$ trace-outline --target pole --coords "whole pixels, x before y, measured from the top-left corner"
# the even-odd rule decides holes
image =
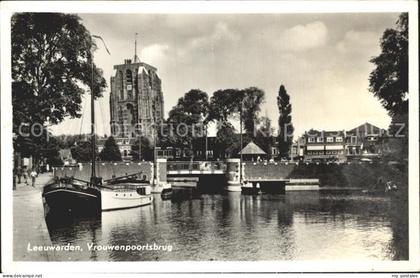
[[[92,151],[91,149],[92,155],[92,164],[91,175],[91,179],[96,177],[96,155],[95,150],[96,146],[95,129],[95,121],[94,100],[94,89],[93,91],[94,83],[94,72],[93,59],[93,55],[91,55],[91,126],[92,146]]]
[[[91,149],[92,157],[91,182],[93,179],[95,184],[92,185],[96,185],[97,181],[96,180],[96,148],[95,127],[95,121],[94,100],[94,75],[93,52],[93,46],[91,49],[90,59],[91,57],[91,125],[92,147],[92,151]],[[93,37],[101,40],[102,41],[107,52],[110,56],[110,53],[102,37],[95,35],[91,35],[92,42],[92,47],[93,45],[94,45],[93,41]]]
[[[242,129],[242,121],[243,105],[243,101],[241,101],[240,116],[240,163],[239,172],[240,170],[239,179],[240,183],[242,183],[242,161],[243,157],[242,152],[243,146]]]
[[[206,134],[205,141],[205,160],[208,161],[208,128],[206,124],[206,128],[205,130]]]
[[[142,145],[141,140],[141,133],[139,136],[139,154],[138,158],[139,156],[139,161],[141,161],[141,143]]]

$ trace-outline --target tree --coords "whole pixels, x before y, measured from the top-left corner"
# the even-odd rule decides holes
[[[89,32],[81,23],[81,19],[76,15],[56,13],[17,13],[12,16],[11,23],[12,65],[12,94],[13,116],[13,130],[17,137],[21,137],[19,129],[23,124],[30,126],[36,125],[57,124],[63,121],[65,117],[80,117],[82,98],[86,86],[92,90],[97,98],[101,95],[103,90],[106,86],[105,80],[102,76],[102,71],[93,64],[93,52],[97,48]],[[35,148],[28,150],[30,154],[36,153],[37,144],[33,144]],[[31,135],[28,139],[36,142],[35,138]],[[92,81],[92,67],[93,69],[93,85]],[[16,151],[24,151],[22,148]]]
[[[240,150],[240,143],[237,134],[235,134],[235,128],[228,122],[223,122],[219,128],[216,136],[216,140],[215,144],[217,148],[217,152],[215,156],[223,159],[227,157],[231,157],[233,155],[237,154]]]
[[[369,89],[380,101],[383,106],[391,116],[408,113],[408,13],[402,13],[399,18],[395,29],[386,29],[380,41],[382,51],[380,55],[369,60],[375,65],[375,69],[371,73],[369,79]]]
[[[148,138],[146,137],[141,137],[141,159],[143,159],[147,161],[152,161],[153,159],[154,152],[154,148],[152,144]],[[140,160],[139,153],[139,140],[135,140],[137,141],[132,145],[131,150],[131,155],[134,161],[135,160]]]
[[[290,97],[287,93],[285,88],[282,84],[279,89],[277,100],[278,104],[279,112],[280,116],[279,117],[279,134],[278,138],[279,148],[279,158],[288,158],[291,145],[292,144],[294,128],[292,124],[292,116],[291,118],[292,107],[290,103]]]
[[[391,124],[389,128],[389,132],[392,136],[384,144],[383,149],[387,150],[383,158],[393,160],[405,160],[408,156],[408,61],[408,13],[402,13],[396,23],[396,29],[385,29],[381,41],[381,54],[370,60],[376,67],[371,73],[369,79],[369,90],[376,96],[392,118]]]
[[[198,89],[193,89],[186,93],[183,97],[179,98],[178,103],[169,113],[168,123],[172,125],[174,129],[172,142],[179,147],[189,147],[192,151],[192,144],[193,138],[203,133],[202,129],[206,123],[209,106],[207,93],[204,92]]]
[[[260,107],[264,100],[264,91],[255,87],[251,87],[246,89],[242,90],[243,98],[243,103],[242,107],[238,107],[240,111],[242,109],[243,126],[249,137],[254,138],[256,133],[255,125],[256,125],[258,119],[258,115],[260,111]]]
[[[104,147],[100,153],[99,156],[100,160],[105,161],[120,161],[122,160],[121,153],[117,144],[113,136],[110,136],[105,142]]]
[[[242,112],[242,117],[244,128],[249,136],[253,137],[255,130],[255,126],[261,106],[264,100],[264,91],[255,87],[250,87],[242,90],[236,89],[231,89],[219,90],[213,93],[210,104],[209,119],[212,120],[216,120],[220,122],[222,127],[231,118],[238,118]]]
[[[257,133],[255,137],[255,140],[258,146],[260,146],[269,156],[271,153],[271,148],[272,148],[274,144],[272,134],[273,136],[274,130],[271,126],[271,120],[267,117],[263,117],[259,120],[260,124]]]
[[[221,122],[228,122],[229,117],[231,117],[234,113],[238,112],[243,98],[243,92],[238,89],[225,89],[223,90],[219,90],[214,92],[210,100],[209,115],[209,120],[211,121],[215,120]]]
[[[71,149],[71,153],[73,158],[78,162],[91,162],[92,158],[92,147],[91,138],[88,140],[82,140],[76,141],[74,146]],[[98,153],[97,146],[94,152]]]

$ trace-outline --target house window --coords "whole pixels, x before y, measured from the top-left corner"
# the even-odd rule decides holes
[[[312,143],[315,142],[315,138],[313,137],[309,137],[308,140],[308,142]]]
[[[336,137],[336,142],[343,142],[343,138],[340,136],[341,137]]]
[[[332,137],[327,137],[327,142],[334,142],[334,138]]]
[[[317,137],[317,142],[322,142],[320,143],[324,142],[324,138],[322,137]]]

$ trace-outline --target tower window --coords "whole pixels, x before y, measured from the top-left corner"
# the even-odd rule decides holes
[[[119,82],[118,86],[120,94],[120,99],[123,100],[124,98],[124,87],[123,83],[124,85],[123,78],[124,80],[123,72],[121,71],[119,71],[119,79],[118,77],[119,81]]]

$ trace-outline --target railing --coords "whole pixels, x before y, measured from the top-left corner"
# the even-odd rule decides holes
[[[197,161],[188,162],[180,161],[168,161],[167,164],[167,170],[170,171],[217,171],[225,171],[226,167],[226,164],[222,162]]]

